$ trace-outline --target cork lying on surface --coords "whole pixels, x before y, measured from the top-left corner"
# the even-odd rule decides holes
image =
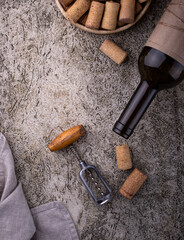
[[[100,48],[101,51],[109,57],[115,62],[118,64],[120,64],[124,61],[127,56],[127,53],[121,48],[115,44],[115,43],[108,39],[106,39],[103,43]]]
[[[142,173],[141,171],[136,168],[135,168],[126,180],[120,189],[120,193],[125,197],[129,199],[133,199],[132,198],[137,192],[143,184],[147,178],[146,174]]]
[[[119,16],[119,21],[123,23],[132,23],[134,22],[135,14],[135,0],[121,0],[121,6]]]
[[[85,24],[86,27],[93,29],[99,29],[101,22],[104,10],[105,5],[103,3],[95,1],[92,1],[89,12],[86,23]]]
[[[106,2],[105,5],[105,10],[103,18],[101,27],[104,29],[109,30],[115,30],[117,26],[117,20],[120,7],[120,4],[119,3],[110,1],[111,2]]]
[[[66,12],[68,20],[74,20],[72,21],[77,22],[83,15],[84,14],[89,10],[91,2],[90,0],[76,0],[74,4],[70,7],[69,8]]]
[[[130,153],[130,150],[128,145],[124,144],[125,145],[117,146],[116,147],[116,153],[117,161],[118,169],[123,170],[127,170],[132,168],[132,161]]]

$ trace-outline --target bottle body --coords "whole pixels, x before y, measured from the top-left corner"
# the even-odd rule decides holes
[[[138,64],[141,77],[141,81],[139,85],[122,114],[114,126],[113,131],[127,139],[132,133],[135,127],[158,92],[163,89],[174,87],[182,81],[184,77],[184,13],[184,0],[171,0],[171,1],[157,25],[148,40],[140,55]]]
[[[182,65],[174,59],[162,52],[154,48],[148,47],[144,47],[140,55],[138,64],[139,66],[139,70],[141,77],[141,81],[135,92],[131,98],[125,109],[122,113],[120,117],[113,127],[113,131],[127,139],[130,137],[134,129],[147,109],[154,98],[159,91],[163,89],[174,87],[182,81],[184,77],[184,66]]]
[[[138,64],[139,70],[141,77],[141,81],[146,81],[149,85],[151,88],[159,90],[170,88],[171,88],[177,85],[183,80],[184,76],[184,66],[174,59],[166,54],[154,48],[148,47],[146,47],[148,46],[144,47],[139,57]]]

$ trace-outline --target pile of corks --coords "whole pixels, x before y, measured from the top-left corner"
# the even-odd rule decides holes
[[[136,168],[134,168],[134,169],[128,177],[120,189],[120,193],[125,197],[129,199],[133,199],[132,198],[137,192],[143,184],[147,178],[147,175],[138,169]],[[132,169],[133,166],[131,158],[130,150],[128,145],[124,144],[125,145],[117,146],[116,149],[116,154],[118,169],[123,170],[127,170]]]
[[[74,21],[72,22],[77,22],[87,27],[88,28],[98,30],[98,29],[113,30],[123,26],[123,25],[132,23],[135,21],[135,17],[140,13],[143,8],[143,6],[147,0],[114,0],[116,1],[98,0],[94,1],[90,0],[59,0],[62,6],[66,12],[66,19]]]

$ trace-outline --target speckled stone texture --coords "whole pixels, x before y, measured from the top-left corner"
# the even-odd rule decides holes
[[[128,52],[129,59],[120,66],[114,63],[99,51],[100,46],[107,36],[100,36],[87,33],[75,28],[63,18],[54,1],[48,0],[0,0],[0,76],[0,131],[5,134],[10,144],[15,160],[17,176],[22,181],[26,197],[30,207],[36,206],[54,200],[61,201],[69,209],[77,228],[81,240],[172,240],[184,239],[184,176],[183,139],[184,127],[184,113],[183,109],[184,97],[184,82],[174,88],[160,92],[128,141],[112,132],[112,127],[127,103],[140,80],[137,65],[138,56],[142,48],[162,14],[169,1],[155,0],[142,20],[129,30],[108,37]],[[88,134],[74,144],[85,161],[97,166],[113,190],[113,199],[111,203],[98,209],[93,203],[81,182],[78,173],[80,168],[69,148],[54,153],[50,152],[47,146],[49,142],[64,130],[79,124],[84,124]],[[134,166],[145,172],[149,176],[144,185],[133,199],[129,200],[120,195],[119,189],[131,171],[118,171],[115,156],[115,146],[128,143],[131,148]]]

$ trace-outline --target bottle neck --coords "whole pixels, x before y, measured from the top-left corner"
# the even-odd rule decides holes
[[[127,139],[130,137],[133,132],[134,129],[145,112],[154,98],[158,91],[159,90],[151,88],[149,84],[145,81],[142,81],[139,85],[136,90],[125,109],[118,120],[115,124],[113,128],[113,131],[123,137]]]

